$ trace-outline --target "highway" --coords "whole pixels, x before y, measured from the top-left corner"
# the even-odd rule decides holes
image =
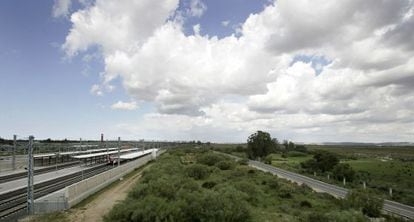
[[[348,192],[348,189],[334,185],[330,184],[305,176],[285,170],[257,161],[249,160],[249,164],[250,166],[263,171],[271,173],[278,176],[300,184],[305,184],[315,190],[315,191],[324,192],[339,198],[344,198]],[[397,215],[406,218],[410,219],[414,219],[414,207],[388,200],[385,200],[383,210],[388,213],[393,215]],[[229,154],[221,153],[236,159],[240,159],[240,158]]]

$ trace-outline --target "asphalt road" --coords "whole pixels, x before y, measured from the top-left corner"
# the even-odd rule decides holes
[[[285,170],[260,162],[256,161],[249,160],[249,165],[257,169],[264,171],[269,172],[282,178],[301,184],[305,184],[315,190],[321,192],[325,192],[339,198],[344,198],[348,192],[348,189],[334,185],[330,184],[305,176]],[[389,213],[394,215],[398,215],[410,219],[414,219],[414,207],[388,200],[385,200],[383,210]],[[241,159],[237,157],[228,154],[227,155],[237,159]]]

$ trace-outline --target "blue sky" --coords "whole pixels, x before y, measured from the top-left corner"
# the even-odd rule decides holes
[[[123,0],[119,2],[108,0],[71,0],[21,1],[4,0],[0,2],[0,137],[11,138],[14,133],[24,138],[31,134],[38,138],[71,138],[98,139],[101,132],[108,138],[179,140],[195,140],[225,142],[243,142],[255,130],[266,130],[276,138],[304,142],[343,141],[367,142],[413,141],[414,127],[414,54],[413,47],[414,2],[409,0],[374,2],[361,0],[339,1],[242,0]]]
[[[0,137],[11,138],[14,133],[20,136],[34,135],[39,138],[99,138],[101,132],[107,131],[115,124],[119,122],[139,119],[141,115],[154,109],[152,103],[144,103],[139,110],[128,112],[120,110],[113,110],[108,107],[117,101],[130,99],[118,82],[114,91],[101,96],[97,96],[90,93],[91,86],[99,81],[99,75],[104,69],[102,58],[94,59],[90,63],[83,62],[81,57],[66,58],[61,48],[72,23],[66,18],[53,18],[52,11],[54,1],[24,1],[6,0],[0,2],[0,71],[0,111]],[[202,18],[193,17],[185,23],[185,29],[191,31],[194,24],[202,24],[202,33],[222,37],[230,34],[234,31],[229,27],[222,26],[220,21],[231,20],[231,24],[237,24],[244,21],[250,13],[260,11],[263,7],[264,1],[237,0],[225,1],[214,0],[207,3],[208,10]],[[82,6],[77,2],[73,2],[71,11],[75,11]],[[227,9],[233,5],[232,13],[228,13]],[[182,2],[180,8],[185,6],[186,2]],[[111,135],[114,139],[118,135]]]

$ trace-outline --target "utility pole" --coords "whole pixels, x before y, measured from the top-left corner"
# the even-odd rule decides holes
[[[28,177],[27,196],[27,205],[28,213],[29,215],[33,214],[34,197],[33,196],[33,142],[34,138],[33,136],[29,136],[28,153]]]
[[[118,137],[118,162],[117,160],[118,164],[118,168],[120,165],[120,137]]]
[[[16,156],[15,158],[16,153],[17,143],[17,135],[14,135],[13,138],[13,147],[12,156],[13,154],[12,159],[12,169],[15,170],[16,170]]]

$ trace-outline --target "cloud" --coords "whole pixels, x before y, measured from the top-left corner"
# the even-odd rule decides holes
[[[222,21],[221,24],[222,26],[227,27],[230,23],[230,21],[228,20],[224,20],[226,21]]]
[[[280,0],[268,5],[260,12],[249,16],[232,35],[221,38],[200,34],[200,25],[193,26],[194,34],[184,33],[185,23],[173,16],[177,16],[178,1],[125,0],[121,5],[108,0],[98,0],[92,5],[71,15],[72,26],[62,47],[69,57],[96,47],[101,54],[105,65],[102,80],[93,91],[100,92],[115,79],[119,77],[126,92],[136,101],[146,101],[156,106],[156,112],[147,114],[142,123],[155,134],[167,134],[172,137],[201,136],[195,132],[208,132],[212,139],[214,131],[240,138],[257,129],[268,130],[284,137],[307,141],[336,140],[412,140],[408,133],[413,126],[414,94],[414,67],[413,14],[413,1],[407,0],[358,0],[325,2],[321,0],[310,1],[302,0],[296,1]],[[188,16],[201,16],[206,9],[201,1],[191,1]],[[302,57],[307,58],[322,58],[330,62],[313,65],[311,61],[296,59]],[[159,120],[177,127],[172,130],[164,130]],[[133,126],[122,124],[132,131],[136,130]],[[231,140],[221,136],[222,141]]]
[[[196,17],[201,17],[207,9],[207,6],[201,1],[203,0],[191,0],[190,3],[189,11],[189,15]]]
[[[130,102],[126,102],[118,101],[118,102],[113,104],[112,106],[111,104],[111,109],[118,110],[134,110],[138,108],[138,107],[135,101]]]
[[[92,85],[92,86],[90,90],[90,93],[98,96],[102,96],[103,94],[103,92],[101,86],[97,84],[96,84]]]
[[[69,11],[71,6],[71,0],[54,0],[54,3],[52,11],[52,16],[56,18],[61,17],[65,17],[69,15]]]

